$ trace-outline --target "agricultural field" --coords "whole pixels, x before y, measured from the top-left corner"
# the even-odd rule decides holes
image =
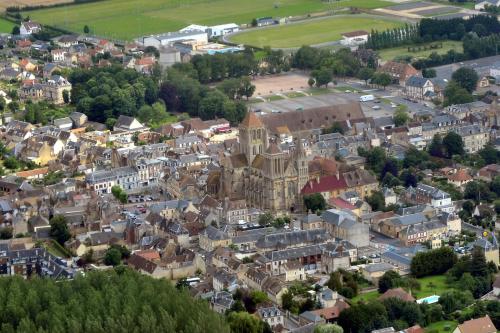
[[[411,56],[414,58],[427,58],[431,53],[436,52],[439,54],[445,54],[450,50],[454,50],[459,53],[463,52],[462,42],[458,41],[444,41],[442,47],[437,49],[430,49],[424,50],[424,47],[431,44],[422,44],[411,46],[414,47],[421,47],[421,50],[414,52],[408,51],[408,46],[397,47],[378,51],[379,55],[382,60],[392,60],[398,57]]]
[[[0,18],[0,33],[11,33],[13,28],[15,24],[11,22],[4,19]]]
[[[377,8],[391,5],[390,2],[379,0],[345,0],[328,2],[319,0],[281,0],[277,1],[261,0],[246,1],[240,0],[109,0],[91,3],[75,5],[24,12],[23,15],[45,24],[67,29],[76,32],[82,32],[85,25],[89,26],[93,34],[128,40],[142,35],[174,31],[191,24],[215,25],[234,22],[239,24],[250,23],[253,18],[270,16],[275,17],[293,16],[326,11],[344,7]]]
[[[387,29],[393,28],[403,25],[398,21],[389,20],[385,18],[362,16],[340,16],[314,20],[297,23],[253,30],[236,34],[230,38],[231,42],[239,43],[258,47],[269,46],[276,48],[292,48],[299,47],[303,45],[313,45],[340,40],[343,33],[355,30],[364,30],[369,31],[373,29],[381,31]]]

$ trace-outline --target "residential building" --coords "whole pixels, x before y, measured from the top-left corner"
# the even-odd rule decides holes
[[[366,43],[367,42],[369,33],[363,30],[357,30],[355,31],[348,32],[340,34],[342,37],[341,44],[347,46],[355,46]]]
[[[272,307],[268,307],[260,308],[257,310],[257,314],[260,319],[268,324],[272,328],[273,328],[279,325],[284,326],[284,314],[277,307],[273,306]]]
[[[369,226],[363,223],[357,222],[357,217],[349,211],[344,210],[330,209],[322,213],[322,219],[324,220],[326,229],[330,234],[331,236],[345,240],[357,247],[369,246]]]
[[[411,75],[406,81],[404,87],[404,93],[406,97],[413,99],[418,99],[422,100],[435,98],[436,96],[434,89],[434,84],[430,79],[415,75]]]
[[[40,32],[42,30],[42,26],[40,24],[30,20],[28,21],[22,22],[20,28],[20,34],[23,35],[32,35],[32,34]]]
[[[483,127],[479,125],[466,125],[453,129],[456,133],[462,137],[465,152],[471,154],[477,152],[486,146],[490,141],[490,135],[487,130]]]
[[[401,84],[399,85],[404,86],[406,81],[412,76],[417,76],[422,74],[411,65],[406,63],[401,63],[393,61],[388,61],[380,67],[377,71],[384,73],[386,73],[390,75],[394,83]]]
[[[468,320],[457,326],[453,333],[496,333],[497,330],[490,317],[487,315],[480,318]]]

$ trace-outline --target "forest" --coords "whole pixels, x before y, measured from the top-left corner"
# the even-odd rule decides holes
[[[207,332],[228,333],[230,328],[224,321],[223,317],[210,310],[206,303],[193,299],[184,291],[179,291],[167,280],[157,280],[137,273],[122,266],[112,270],[101,272],[89,272],[70,281],[57,281],[38,278],[27,280],[18,277],[0,278],[0,332],[39,333],[49,332],[56,333],[104,332],[108,333],[123,332],[178,332],[201,333]]]

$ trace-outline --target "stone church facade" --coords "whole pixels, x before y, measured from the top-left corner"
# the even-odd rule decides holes
[[[231,199],[245,199],[248,206],[275,212],[290,212],[301,210],[302,204],[301,190],[308,181],[308,161],[302,144],[297,144],[294,152],[284,153],[274,141],[269,138],[268,130],[255,113],[249,112],[239,127],[239,147],[238,151],[229,156],[225,156],[221,162],[220,188],[219,195],[221,199],[227,197]]]

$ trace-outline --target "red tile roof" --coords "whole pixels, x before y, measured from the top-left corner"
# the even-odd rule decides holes
[[[488,315],[484,317],[466,321],[462,324],[458,325],[459,332],[462,333],[496,333],[497,330],[493,323]]]
[[[356,207],[350,203],[345,200],[341,198],[330,198],[329,203],[333,206],[340,209],[347,209],[352,210],[356,209]]]
[[[340,175],[338,179],[335,174],[334,176],[325,176],[319,179],[319,183],[316,179],[308,181],[301,191],[302,194],[311,194],[316,193],[329,192],[342,189],[346,189],[347,185],[345,179]]]

